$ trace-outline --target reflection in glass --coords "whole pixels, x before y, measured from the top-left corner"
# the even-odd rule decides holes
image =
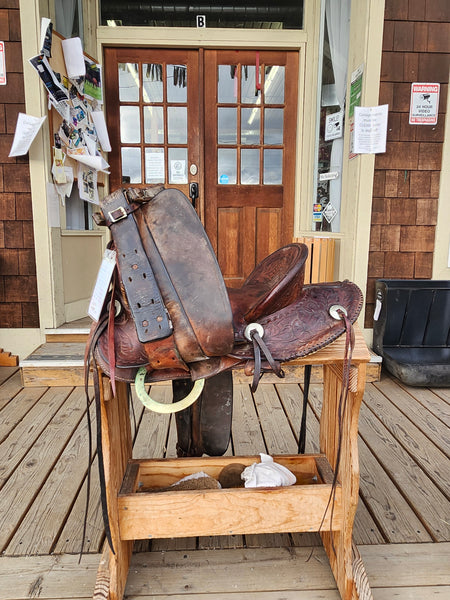
[[[160,144],[164,142],[164,121],[163,108],[158,106],[146,106],[143,108],[144,120],[144,137],[145,143],[155,144],[158,143]]]
[[[284,109],[266,108],[264,112],[264,144],[274,145],[283,143],[283,125]]]
[[[260,97],[260,93],[256,94],[256,83],[255,79],[256,67],[253,65],[241,65],[241,102],[248,104],[254,104],[259,101]]]
[[[133,184],[142,182],[141,169],[141,148],[122,147],[121,152],[122,178],[122,183],[128,183]]]
[[[247,145],[254,145],[260,143],[260,120],[261,108],[241,108],[241,143]]]
[[[264,162],[263,183],[266,185],[277,185],[282,184],[282,165],[283,151],[280,149],[264,149]]]
[[[185,65],[167,65],[167,101],[175,103],[183,103],[187,102],[187,69]]]
[[[187,107],[183,107],[168,107],[167,111],[168,115],[168,143],[173,144],[187,144]]]
[[[285,77],[285,66],[268,66],[265,68],[264,91],[266,104],[284,104]]]
[[[237,144],[237,108],[218,108],[218,144]]]
[[[234,65],[218,65],[218,86],[217,90],[219,103],[237,103],[237,67]]]
[[[141,138],[140,129],[140,115],[138,106],[120,106],[120,138],[122,143],[140,143]]]
[[[139,102],[139,76],[138,65],[133,63],[119,63],[118,66],[119,92],[119,100],[122,102]]]
[[[165,183],[165,159],[164,148],[145,148],[145,183]]]
[[[187,166],[187,148],[170,148],[168,153],[169,163],[169,184],[184,184],[188,183]]]
[[[218,151],[218,183],[223,185],[230,184],[236,184],[237,180],[237,149],[219,148]]]
[[[255,149],[241,149],[241,171],[240,176],[241,184],[252,185],[259,185],[259,174],[260,170],[259,157],[259,150]]]
[[[143,99],[144,103],[154,103],[163,101],[163,66],[160,64],[149,63],[151,64],[142,64]]]

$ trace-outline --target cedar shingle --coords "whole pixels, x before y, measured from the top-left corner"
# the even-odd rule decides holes
[[[409,0],[408,5],[408,17],[409,21],[421,21],[425,19],[425,4],[424,0]]]
[[[402,226],[400,234],[400,252],[433,252],[434,248],[435,232],[435,226]]]
[[[0,249],[0,271],[1,275],[19,275],[19,263],[18,250],[5,248],[6,249]]]
[[[417,206],[415,199],[393,198],[391,201],[391,209],[390,220],[391,224],[406,225],[415,225],[416,223]]]
[[[416,225],[437,225],[438,201],[436,198],[427,198],[425,199],[417,199],[417,210]]]
[[[23,328],[39,328],[39,322],[38,303],[22,303],[23,323]]]
[[[413,50],[416,52],[427,52],[428,36],[428,24],[421,22],[415,22],[414,25],[414,41]]]
[[[395,22],[386,20],[384,22],[383,34],[382,51],[393,51],[394,37],[394,30]]]
[[[381,227],[380,240],[380,245],[378,249],[382,251],[396,251],[400,250],[400,237],[401,225],[386,225]]]
[[[399,169],[408,170],[417,168],[419,157],[419,145],[415,143],[403,142],[387,142],[386,152],[380,156],[376,166],[379,168]]]
[[[399,82],[403,82],[404,58],[404,54],[397,52],[382,52],[381,68],[381,72],[380,77],[382,81]]]
[[[386,252],[385,259],[385,278],[392,278],[411,279],[414,275],[414,263],[415,255],[411,252],[407,253],[403,252]]]
[[[20,275],[36,275],[36,267],[35,254],[34,249],[21,249],[17,251],[18,253],[18,266]]]
[[[4,221],[4,244],[5,248],[20,248],[24,247],[23,232],[23,221]]]
[[[22,307],[20,303],[12,301],[14,302],[0,303],[0,322],[4,328],[22,328]]]
[[[416,253],[415,258],[415,265],[414,274],[415,278],[429,279],[432,277],[433,257],[433,253],[432,252],[428,253]]]
[[[373,198],[372,203],[372,215],[371,222],[374,224],[378,224],[382,225],[389,224],[390,220],[390,199],[381,197],[382,198]]]
[[[0,220],[16,220],[15,199],[15,195],[12,193],[0,193]]]
[[[418,76],[419,54],[411,52],[404,54],[404,72],[403,81],[409,82],[413,82],[417,81]]]
[[[30,177],[28,162],[21,164],[6,164],[3,166],[4,174],[4,191],[9,192],[30,192]]]
[[[3,8],[1,9],[0,10],[0,40],[7,42],[10,38],[9,37],[9,12],[7,9]]]
[[[442,144],[438,143],[431,143],[421,142],[419,145],[419,157],[418,168],[421,170],[440,170],[442,161]]]
[[[448,83],[448,76],[450,61],[450,57],[448,54],[430,53],[421,53],[419,56],[419,73],[418,77],[419,81],[427,81],[444,83]]]
[[[431,171],[412,171],[410,174],[410,197],[415,198],[427,198],[431,197]]]
[[[408,17],[408,0],[385,0],[385,14],[384,18],[390,20],[406,20]]]
[[[425,20],[431,21],[444,22],[450,22],[450,3],[446,0],[427,0],[425,3]]]
[[[384,261],[385,253],[380,251],[381,252],[369,252],[368,271],[368,277],[381,278],[384,276]]]
[[[450,22],[438,22],[436,23],[429,23],[428,26],[429,33],[428,38],[428,44],[427,51],[430,52],[450,53]]]
[[[414,28],[414,23],[405,20],[403,21],[396,21],[394,27],[394,33],[393,50],[396,52],[409,52],[413,50]]]

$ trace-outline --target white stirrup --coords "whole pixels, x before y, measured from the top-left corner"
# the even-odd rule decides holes
[[[189,394],[186,397],[179,401],[171,404],[163,404],[156,401],[149,396],[145,389],[145,379],[147,372],[146,367],[141,367],[138,371],[135,380],[135,386],[137,395],[139,399],[145,407],[155,412],[165,414],[171,414],[182,410],[193,404],[199,397],[203,390],[205,380],[201,379],[194,382],[193,388]]]

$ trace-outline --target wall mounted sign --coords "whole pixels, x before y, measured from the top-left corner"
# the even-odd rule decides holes
[[[0,85],[6,85],[6,72],[5,53],[5,45],[3,41],[1,41],[0,44]]]
[[[411,90],[409,124],[424,125],[436,125],[438,118],[439,99],[440,87],[440,83],[412,83]]]

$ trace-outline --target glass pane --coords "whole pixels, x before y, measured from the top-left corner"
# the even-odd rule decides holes
[[[241,152],[241,175],[240,179],[242,184],[246,184],[259,185],[259,173],[260,169],[259,154],[259,149],[242,149]]]
[[[241,102],[248,104],[254,104],[260,101],[260,95],[259,91],[256,95],[256,83],[255,79],[256,67],[253,65],[243,65],[241,68]]]
[[[122,102],[139,102],[139,74],[138,65],[133,63],[119,63],[118,66],[119,92],[119,100]]]
[[[165,159],[164,148],[145,148],[145,183],[165,183]]]
[[[167,65],[167,101],[169,102],[180,103],[187,102],[187,68],[183,65]]]
[[[285,77],[285,66],[267,66],[265,70],[264,91],[266,104],[280,104],[284,103]]]
[[[260,143],[260,120],[261,108],[241,108],[241,143],[247,145],[255,145]]]
[[[186,2],[137,2],[121,3],[116,0],[102,0],[100,3],[101,25],[113,27],[127,26],[166,27],[196,27],[246,29],[268,29],[277,30],[302,28],[304,0],[278,0],[274,2],[268,2],[254,1],[243,4],[241,0],[233,0],[229,2],[207,2],[203,0]],[[195,15],[200,15],[202,20],[198,24]]]
[[[264,144],[274,145],[283,143],[283,127],[284,109],[265,109],[264,114]]]
[[[143,101],[146,103],[154,103],[163,101],[163,66],[160,64],[155,64],[151,63],[142,65],[143,73],[142,79],[143,83]]]
[[[237,144],[237,108],[218,108],[218,144]]]
[[[140,130],[140,114],[138,106],[120,106],[120,138],[122,143],[140,143],[141,139]]]
[[[122,183],[141,183],[142,179],[141,172],[141,148],[129,148],[125,147],[121,149],[122,177]]]
[[[264,149],[264,168],[263,183],[267,185],[275,185],[282,184],[282,165],[283,151],[280,149]]]
[[[238,85],[237,68],[235,65],[218,65],[218,103],[237,103],[237,83]]]
[[[183,107],[168,107],[168,144],[187,144],[187,107]]]
[[[169,148],[169,184],[184,184],[188,183],[187,168],[187,148]]]
[[[162,107],[154,106],[147,106],[143,108],[144,120],[144,137],[145,143],[152,144],[160,144],[164,142],[164,116]]]
[[[218,184],[237,184],[237,149],[228,149],[218,148]]]

